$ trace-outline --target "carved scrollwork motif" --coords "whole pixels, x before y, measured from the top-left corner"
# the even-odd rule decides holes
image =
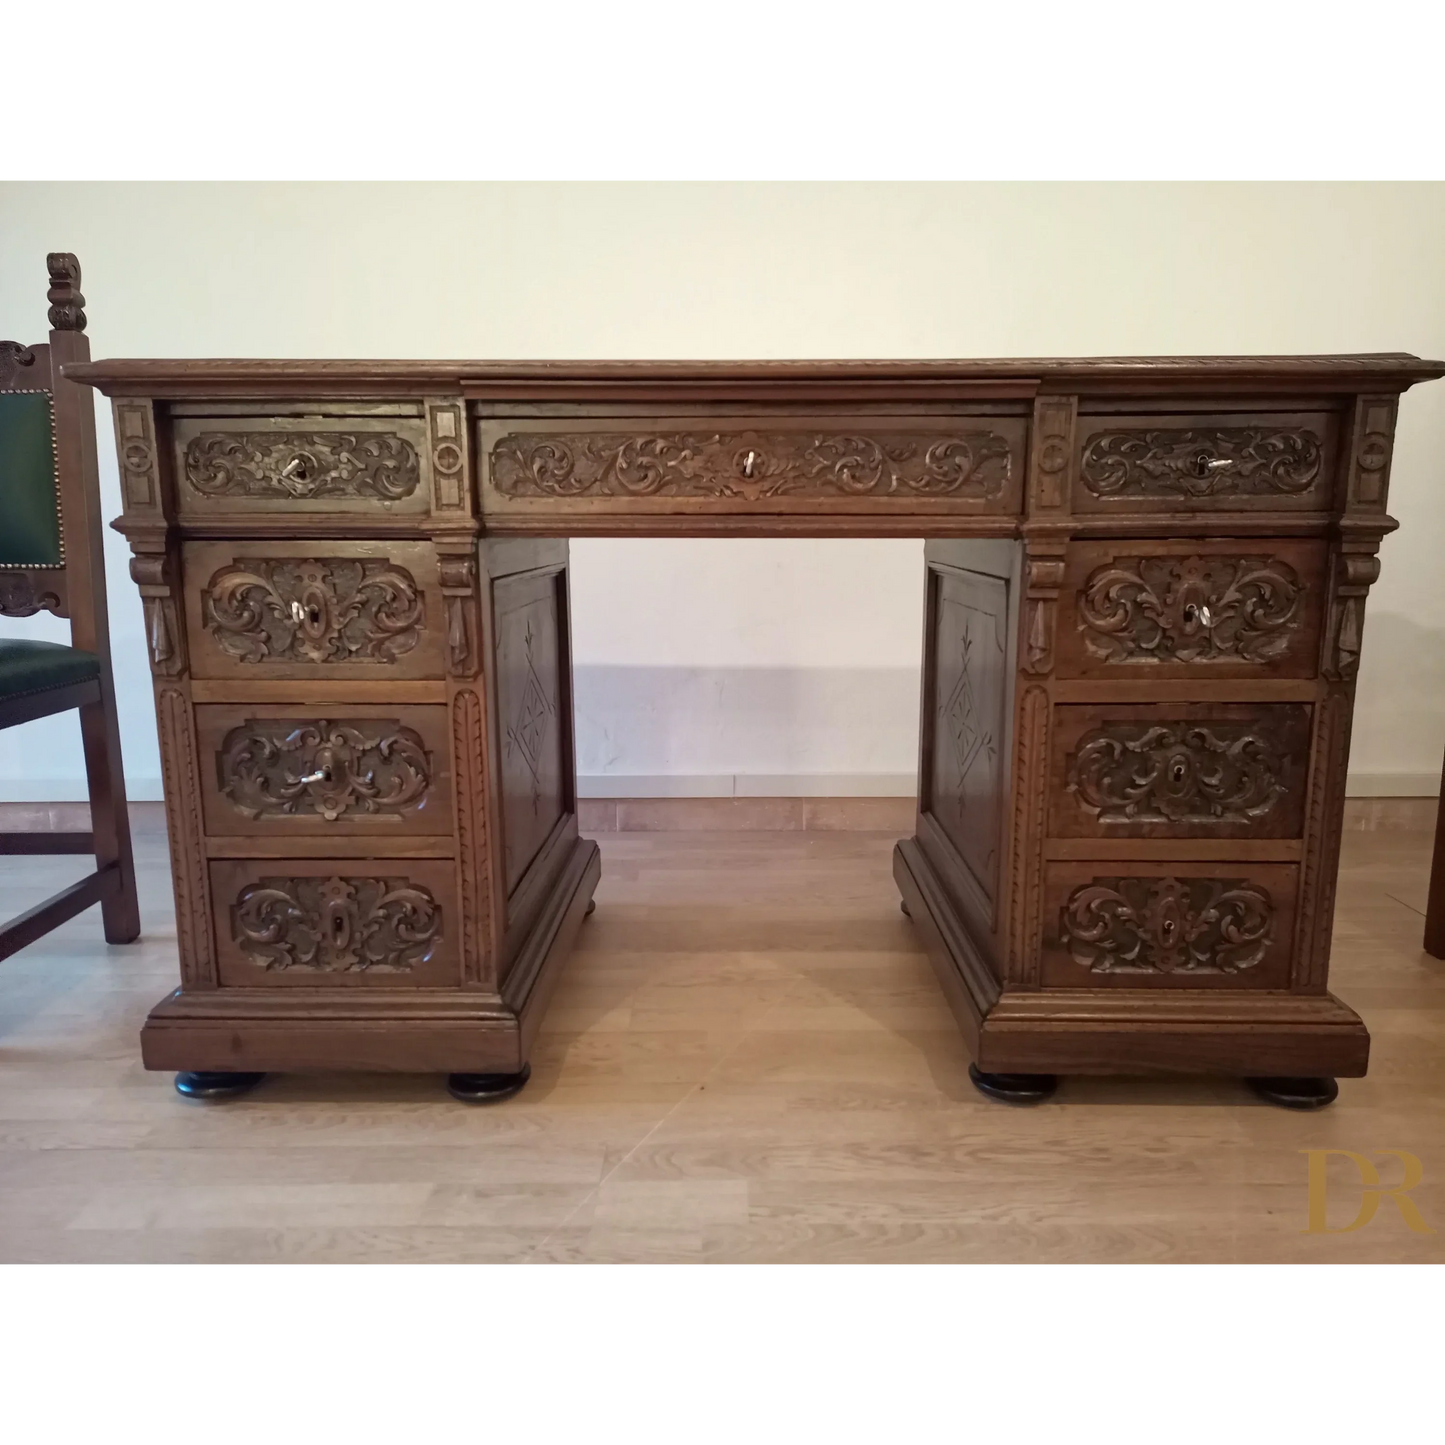
[[[1301,622],[1302,590],[1297,574],[1284,562],[1265,556],[1120,557],[1091,574],[1079,599],[1078,622],[1089,654],[1111,663],[1209,662],[1213,661],[1265,663],[1284,653]]]
[[[1090,435],[1083,451],[1081,474],[1085,487],[1096,496],[1172,497],[1199,498],[1230,495],[1298,495],[1309,490],[1321,475],[1322,451],[1318,436],[1304,428],[1233,427],[1110,431]]]
[[[1236,973],[1252,968],[1264,958],[1272,940],[1274,909],[1269,894],[1242,879],[1098,878],[1074,891],[1063,906],[1059,935],[1075,961],[1095,973]]]
[[[304,970],[328,973],[367,972],[404,973],[429,960],[442,934],[442,913],[431,892],[403,878],[334,877],[300,878],[266,877],[242,890],[231,910],[233,938],[248,960],[268,970]]]
[[[431,783],[431,764],[422,739],[414,730],[386,720],[310,721],[252,720],[228,732],[217,757],[219,788],[240,814],[249,819],[317,815],[328,821],[361,816],[401,815],[424,801]]]
[[[274,431],[245,433],[203,432],[189,440],[185,455],[185,477],[191,487],[206,496],[319,498],[336,497],[398,500],[414,494],[421,480],[417,450],[404,438],[388,432],[314,433]]]
[[[1199,825],[1244,824],[1266,817],[1288,790],[1282,776],[1288,763],[1279,742],[1261,726],[1223,722],[1181,722],[1175,723],[1106,722],[1084,736],[1069,761],[1067,787],[1102,824],[1154,823]]]
[[[45,610],[60,614],[61,602],[57,591],[38,585],[34,576],[26,572],[0,572],[0,615],[12,617],[29,617]]]
[[[0,340],[0,391],[12,390],[21,370],[34,365],[35,357],[33,349],[11,340]]]
[[[838,435],[810,432],[675,433],[642,435],[517,433],[500,438],[492,455],[492,478],[498,490],[506,496],[674,496],[756,500],[781,496],[894,495],[992,497],[1003,491],[1015,463],[1008,439],[989,430],[921,435],[917,432]]]
[[[225,653],[245,663],[292,661],[339,664],[391,664],[418,644],[424,606],[414,578],[406,570],[385,560],[322,559],[295,560],[241,559],[212,577],[203,600],[205,624]]]

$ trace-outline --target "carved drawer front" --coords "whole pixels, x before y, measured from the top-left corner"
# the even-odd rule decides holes
[[[1074,505],[1077,512],[1144,511],[1326,511],[1331,505],[1337,461],[1338,419],[1330,412],[1274,414],[1079,416],[1077,432],[1079,451]]]
[[[911,511],[1016,512],[1021,494],[1026,425],[1023,417],[961,415],[834,417],[627,418],[485,420],[477,429],[485,512],[623,512],[763,513],[827,511],[887,512],[905,503]]]
[[[429,544],[410,542],[345,542],[318,540],[303,543],[258,541],[190,543],[185,548],[186,608],[192,673],[214,678],[301,678],[325,676],[334,680],[395,680],[445,677],[445,625],[435,555]]]
[[[344,834],[449,836],[453,830],[450,746],[445,707],[382,705],[365,706],[205,705],[195,709],[206,832],[213,837],[234,835],[317,836]]]
[[[1123,540],[1079,543],[1070,549],[1057,623],[1057,674],[1066,677],[1229,679],[1314,676],[1318,667],[1325,556],[1323,544],[1289,539],[1252,538],[1230,541],[1164,542]]]
[[[1050,835],[1057,838],[1296,838],[1301,836],[1311,737],[1311,709],[1304,705],[1177,704],[1145,705],[1075,705],[1056,708],[1054,719]]]
[[[1279,989],[1288,988],[1299,868],[1291,864],[1258,864],[1112,861],[1051,863],[1046,870],[1042,981],[1044,988],[1168,988]]]
[[[460,983],[460,924],[452,862],[444,860],[277,860],[213,861],[211,883],[220,983],[226,987],[454,987]]]
[[[357,415],[263,416],[180,416],[173,420],[174,464],[178,507],[181,517],[270,514],[293,515],[328,512],[412,515],[428,512],[432,506],[432,473],[425,422],[418,417]]]

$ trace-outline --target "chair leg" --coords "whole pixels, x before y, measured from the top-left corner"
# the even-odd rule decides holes
[[[102,681],[102,701],[79,708],[81,732],[87,775],[97,869],[114,863],[119,871],[119,884],[101,900],[104,935],[108,943],[129,943],[141,934],[132,846],[113,690]]]

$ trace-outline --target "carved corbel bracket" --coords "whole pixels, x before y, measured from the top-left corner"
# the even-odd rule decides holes
[[[1020,667],[1026,674],[1037,676],[1049,673],[1053,670],[1058,601],[1065,574],[1065,540],[1030,542],[1024,565],[1024,630]]]
[[[1378,539],[1367,541],[1345,542],[1333,560],[1328,614],[1321,671],[1328,680],[1339,682],[1352,682],[1357,675],[1361,653],[1365,603],[1370,586],[1379,578],[1380,566],[1377,554]]]
[[[166,546],[165,532],[130,534],[133,555],[130,564],[130,572],[142,598],[147,642],[153,675],[173,679],[185,672],[185,650],[183,645],[177,591],[172,560]]]
[[[477,588],[478,568],[474,550],[463,556],[442,554],[438,560],[439,574],[445,605],[449,670],[453,677],[475,677],[478,665],[477,639],[479,632]]]
[[[21,570],[17,571],[0,571],[0,616],[15,617],[31,617],[44,610],[61,617],[68,615],[60,590],[63,585],[63,573],[46,573],[42,581],[34,572]]]

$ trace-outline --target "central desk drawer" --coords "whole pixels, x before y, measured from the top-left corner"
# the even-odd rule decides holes
[[[298,707],[252,704],[197,706],[196,719],[205,825],[208,836],[274,836],[279,842],[292,837],[355,834],[386,836],[439,836],[452,834],[452,785],[446,708],[396,705]]]
[[[1163,678],[1222,679],[1309,678],[1317,674],[1326,565],[1325,546],[1319,542],[1275,538],[1165,542],[1139,539],[1080,542],[1070,547],[1058,615],[1057,675],[1064,678]]]
[[[444,642],[446,631],[435,553],[429,544],[414,542],[354,542],[319,540],[308,542],[194,542],[183,549],[191,672],[201,678],[442,679],[445,675]]]
[[[224,987],[456,987],[460,982],[460,928],[453,863],[448,860],[306,859],[212,861],[210,871],[220,983]]]
[[[961,414],[921,416],[856,416],[604,418],[482,420],[477,429],[485,509],[500,512],[673,512],[758,513],[893,510],[905,501],[910,510],[1016,512],[1025,469],[1026,418]]]

